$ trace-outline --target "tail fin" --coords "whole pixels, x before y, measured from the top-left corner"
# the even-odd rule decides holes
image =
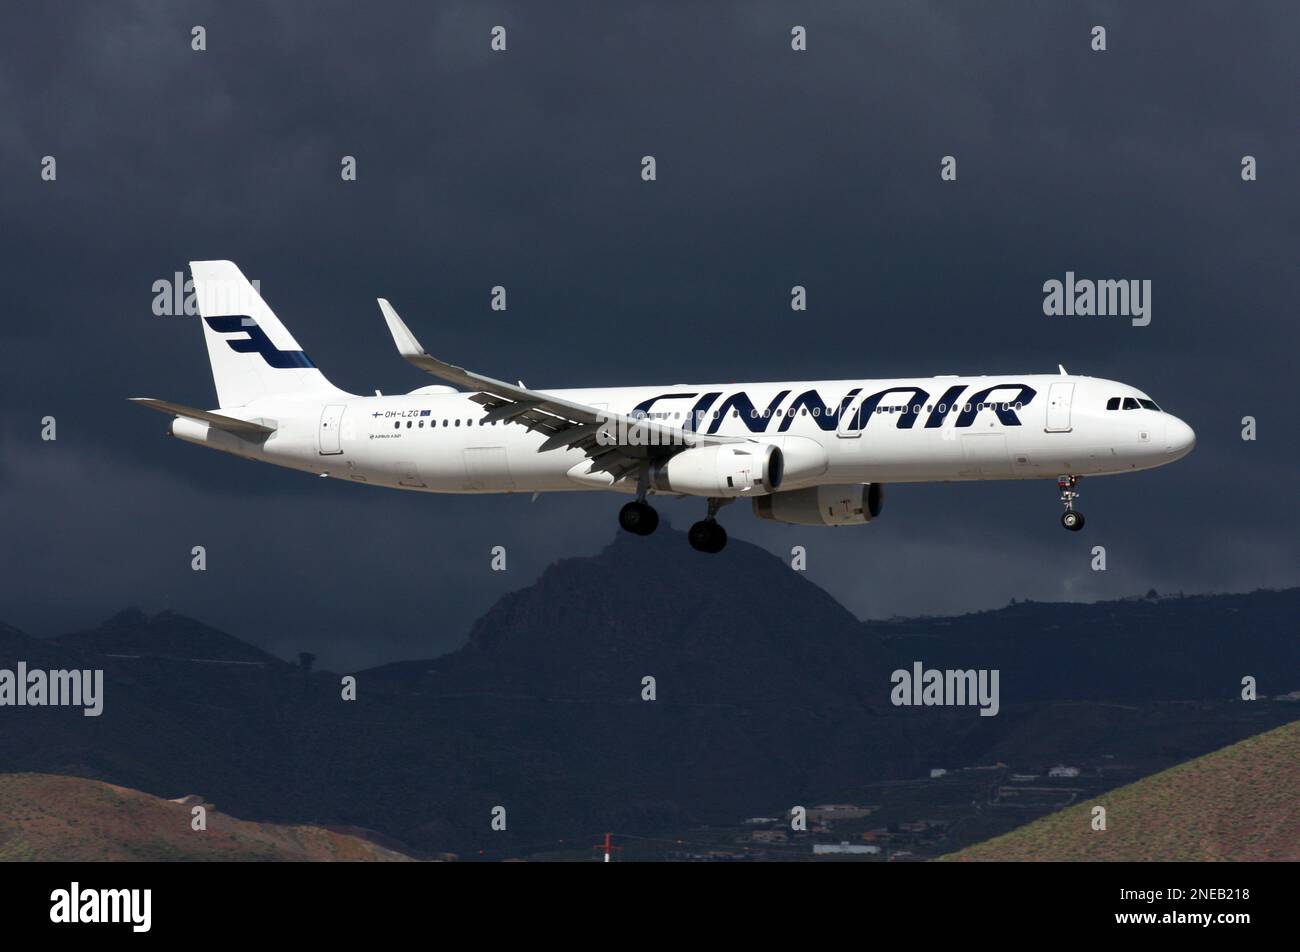
[[[317,395],[328,398],[345,395],[331,384],[314,365],[235,264],[229,261],[190,261],[196,296],[220,407],[238,407],[269,395]]]

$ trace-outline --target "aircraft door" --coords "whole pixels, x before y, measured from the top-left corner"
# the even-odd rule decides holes
[[[867,394],[859,394],[846,406],[837,423],[836,436],[842,439],[860,439],[862,435],[862,428],[853,426],[859,413],[860,407]]]
[[[320,418],[319,435],[319,455],[337,455],[342,453],[341,442],[341,423],[346,405],[330,405],[325,407]]]
[[[1049,390],[1045,431],[1050,432],[1067,432],[1072,429],[1071,418],[1071,407],[1073,394],[1075,387],[1075,383],[1058,382],[1050,385]]]

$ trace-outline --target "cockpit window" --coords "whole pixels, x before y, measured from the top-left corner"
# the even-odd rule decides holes
[[[1130,410],[1142,408],[1159,412],[1163,412],[1159,406],[1153,401],[1145,398],[1123,397],[1113,397],[1108,399],[1106,406],[1106,410]]]

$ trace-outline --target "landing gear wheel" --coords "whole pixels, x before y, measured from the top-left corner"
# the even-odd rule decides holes
[[[724,528],[714,520],[706,519],[692,525],[688,534],[688,538],[692,547],[698,551],[713,554],[720,552],[725,546],[727,541],[727,534]]]
[[[1084,516],[1073,508],[1079,494],[1076,488],[1080,477],[1070,474],[1058,476],[1057,484],[1060,495],[1060,499],[1065,509],[1060,521],[1064,528],[1071,531],[1079,531],[1084,526]]]
[[[657,527],[659,520],[656,510],[648,504],[638,500],[627,503],[619,512],[619,525],[625,530],[637,535],[646,536],[654,532]]]

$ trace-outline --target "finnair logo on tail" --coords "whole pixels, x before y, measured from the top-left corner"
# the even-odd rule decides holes
[[[278,369],[315,367],[309,358],[301,350],[289,351],[279,350],[253,318],[247,315],[218,316],[202,318],[214,332],[225,335],[240,332],[247,336],[225,339],[230,348],[239,353],[259,353],[270,367]]]

